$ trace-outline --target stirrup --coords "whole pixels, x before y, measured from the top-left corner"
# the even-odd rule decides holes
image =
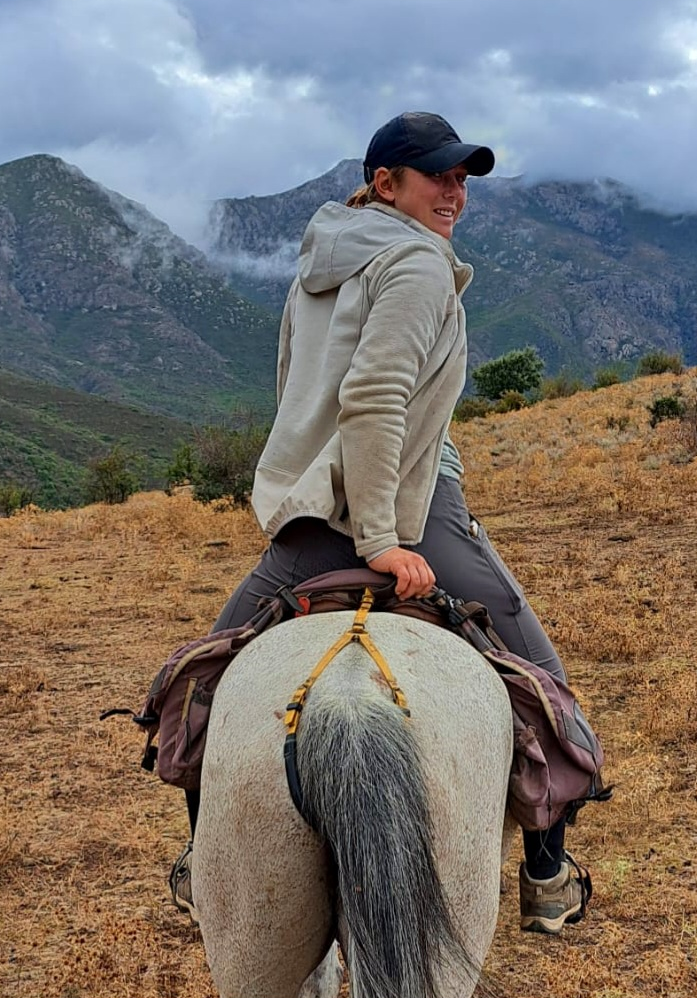
[[[592,882],[589,870],[577,862],[569,852],[564,850],[564,859],[577,873],[577,879],[581,888],[581,907],[578,913],[566,920],[571,924],[575,924],[581,921],[585,916],[588,903],[591,899],[593,894],[593,889]]]
[[[174,905],[181,911],[188,914],[193,922],[198,926],[199,918],[198,913],[193,899],[191,871],[192,842],[189,841],[180,855],[174,863],[169,878],[169,884]]]

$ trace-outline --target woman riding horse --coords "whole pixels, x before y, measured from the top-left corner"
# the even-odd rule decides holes
[[[231,596],[214,625],[215,631],[241,624],[251,617],[259,599],[325,571],[364,566],[396,576],[397,594],[404,598],[427,594],[435,583],[455,596],[484,603],[509,650],[564,678],[562,663],[516,581],[465,504],[461,484],[463,464],[447,433],[452,411],[464,385],[467,353],[465,315],[460,296],[473,279],[472,267],[456,258],[450,240],[467,200],[467,178],[487,175],[495,163],[488,147],[462,143],[453,128],[438,114],[409,111],[387,122],[372,137],[364,160],[365,185],[343,205],[329,201],[311,218],[301,246],[298,276],[290,289],[281,324],[278,367],[278,412],[255,476],[252,507],[271,542],[257,566]],[[521,928],[555,934],[582,910],[582,888],[564,857],[564,818],[544,832],[523,832],[525,862],[520,866]],[[195,915],[191,876],[191,853],[189,845],[174,867],[171,879],[175,904]],[[199,802],[198,793],[186,794],[193,832]]]

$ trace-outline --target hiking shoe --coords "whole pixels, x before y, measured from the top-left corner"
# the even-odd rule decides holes
[[[169,880],[173,902],[180,911],[188,913],[195,924],[199,923],[199,917],[194,903],[192,891],[191,872],[192,842],[190,841],[173,865]]]
[[[521,917],[520,924],[522,930],[553,934],[559,934],[567,921],[571,924],[578,922],[585,916],[586,906],[592,894],[592,886],[588,871],[578,866],[567,853],[565,859],[557,876],[547,880],[536,880],[528,876],[524,862],[520,867],[519,873]],[[578,871],[579,877],[570,875],[572,865]]]

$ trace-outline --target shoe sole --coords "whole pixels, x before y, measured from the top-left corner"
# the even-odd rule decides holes
[[[556,918],[547,918],[539,916],[525,916],[521,917],[520,924],[521,930],[549,934],[559,934],[566,922],[573,924],[581,919],[580,911],[581,909],[581,902],[579,902]]]

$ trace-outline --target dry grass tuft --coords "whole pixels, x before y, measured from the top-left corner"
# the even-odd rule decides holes
[[[592,870],[596,896],[589,919],[557,939],[530,937],[517,930],[517,889],[503,895],[500,924],[486,967],[502,993],[520,998],[692,998],[697,992],[697,718],[697,615],[697,468],[683,424],[673,420],[650,428],[648,407],[655,398],[679,391],[690,398],[695,374],[657,376],[452,427],[465,459],[467,499],[516,573],[565,660],[574,686],[604,741],[607,779],[617,785],[612,804],[583,810],[568,846]],[[126,721],[98,722],[100,709],[139,705],[156,669],[172,648],[207,630],[229,592],[255,562],[265,543],[248,512],[216,512],[184,495],[141,494],[121,507],[96,506],[54,514],[29,509],[0,523],[3,586],[0,592],[0,708],[5,726],[0,774],[0,994],[6,998],[215,998],[198,934],[167,902],[166,874],[188,831],[181,794],[139,771],[140,736]],[[519,851],[506,867],[507,880],[514,884]]]

